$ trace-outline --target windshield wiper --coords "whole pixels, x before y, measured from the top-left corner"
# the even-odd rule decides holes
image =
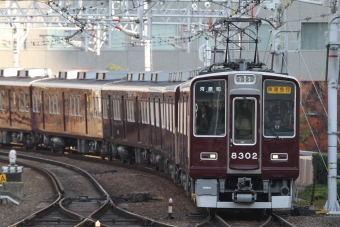
[[[271,127],[265,122],[264,123],[264,124],[272,133],[276,138],[277,139],[279,140],[280,138],[279,137]]]

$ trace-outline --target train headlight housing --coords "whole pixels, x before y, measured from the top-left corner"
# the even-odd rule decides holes
[[[271,160],[274,161],[287,161],[288,159],[288,154],[286,153],[271,153]]]
[[[218,153],[214,152],[201,152],[200,155],[200,159],[203,160],[217,160],[218,158]]]
[[[243,75],[235,75],[235,83],[240,84],[254,84],[256,79],[255,75],[250,74],[247,74]]]

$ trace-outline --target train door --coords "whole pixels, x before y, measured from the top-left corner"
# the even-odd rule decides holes
[[[161,119],[162,117],[160,111],[160,100],[158,96],[156,99],[155,97],[155,146],[157,146],[157,149],[160,149],[161,143],[161,133],[162,135],[161,126]]]
[[[112,122],[113,118],[112,117],[112,102],[111,95],[108,95],[108,109],[109,107],[108,112],[109,128],[109,133],[111,140],[113,137],[112,130],[113,132],[112,124],[113,126]]]
[[[177,106],[178,114],[178,131],[177,133],[178,137],[177,139],[178,143],[178,147],[179,159],[181,162],[182,165],[183,163],[183,135],[184,137],[183,128],[183,122],[184,118],[183,113],[183,97],[180,97],[179,101],[178,102],[178,108]]]
[[[180,159],[182,165],[186,166],[187,157],[187,139],[188,141],[187,132],[187,120],[188,122],[187,115],[187,110],[188,98],[187,96],[183,96],[179,98],[178,107],[178,139],[179,159]]]
[[[122,112],[121,113],[123,126],[122,124],[123,134],[123,139],[126,140],[126,110],[125,99],[123,95],[121,98],[121,103],[122,107],[121,110]]]
[[[42,106],[42,110],[41,108],[42,114],[42,118],[43,128],[45,131],[45,102],[44,91],[41,91]]]
[[[67,129],[66,125],[67,123],[66,108],[66,99],[65,94],[66,93],[62,92],[62,106],[63,110],[62,108],[63,114],[63,129],[65,133]],[[75,103],[72,104],[75,106]],[[71,103],[70,104],[71,106]]]
[[[135,107],[135,113],[134,113],[136,117],[137,133],[137,139],[139,143],[140,141],[140,123],[141,125],[140,116],[139,100],[139,99],[140,98],[136,97],[135,105],[136,109]]]
[[[87,135],[88,133],[88,113],[89,115],[88,106],[88,98],[87,94],[84,94],[84,105],[85,115],[84,113],[85,119],[85,131]]]
[[[259,109],[259,96],[255,96],[249,97],[231,96],[230,109],[230,122],[231,130],[230,137],[231,145],[230,143],[229,162],[229,168],[237,170],[251,170],[260,169],[259,138]]]
[[[151,136],[150,140],[150,144],[154,147],[156,146],[156,142],[155,133],[156,135],[155,128],[155,110],[154,99],[155,101],[154,97],[151,97],[150,100],[150,136]]]
[[[13,114],[14,112],[15,114],[15,92],[13,90],[9,90],[9,114],[10,112],[9,118],[10,122],[10,126],[12,126],[13,122],[12,118]]]

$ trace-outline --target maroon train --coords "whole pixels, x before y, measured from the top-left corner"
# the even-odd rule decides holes
[[[157,169],[171,175],[174,181],[182,186],[188,195],[194,199],[198,207],[221,208],[256,208],[261,209],[290,208],[299,171],[299,83],[295,78],[269,72],[228,70],[221,72],[196,75],[196,71],[169,72],[139,72],[78,71],[60,72],[58,78],[38,75],[29,70],[19,70],[17,74],[6,75],[6,69],[2,69],[0,80],[0,142],[4,144],[21,143],[26,147],[36,149],[40,146],[49,147],[52,152],[59,151],[63,152],[66,147],[76,148],[80,154],[94,153],[108,159],[119,158],[124,162],[153,163]],[[280,129],[274,128],[274,123],[280,123]]]

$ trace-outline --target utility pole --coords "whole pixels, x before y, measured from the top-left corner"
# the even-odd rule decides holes
[[[337,0],[330,0],[330,6],[331,14],[329,17],[329,42],[327,47],[328,49],[327,54],[328,52],[328,71],[329,76],[327,76],[328,92],[328,199],[324,207],[325,210],[329,210],[329,213],[334,214],[340,214],[340,209],[339,204],[337,198],[337,122],[337,96],[338,88],[339,66],[338,51],[340,43],[338,40],[338,22],[336,21],[339,17],[337,16],[338,12],[337,7]]]

